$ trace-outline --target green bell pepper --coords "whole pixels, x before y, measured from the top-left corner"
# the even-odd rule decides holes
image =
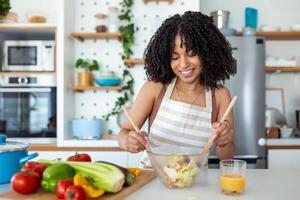
[[[67,179],[72,178],[75,174],[75,170],[67,164],[57,164],[52,166],[51,166],[46,169],[43,174],[43,177],[41,183],[42,188],[46,191],[51,192],[55,192],[58,181],[62,179]]]

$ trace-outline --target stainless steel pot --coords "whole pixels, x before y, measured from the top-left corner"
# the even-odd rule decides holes
[[[214,11],[209,14],[213,17],[214,24],[220,29],[223,28],[228,28],[228,20],[230,12],[225,10],[216,10],[218,11]]]

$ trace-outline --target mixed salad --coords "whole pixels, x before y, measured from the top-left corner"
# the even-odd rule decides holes
[[[168,157],[167,156],[166,164],[163,168],[164,171],[166,175],[166,180],[165,180],[168,187],[171,188],[177,187],[182,188],[190,186],[193,183],[199,172],[199,168],[194,160],[189,158],[187,155],[177,154],[173,154]]]

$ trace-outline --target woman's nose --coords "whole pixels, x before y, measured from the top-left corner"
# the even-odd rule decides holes
[[[180,66],[178,66],[182,69],[186,68],[188,65],[188,61],[186,56],[182,56],[180,59]]]

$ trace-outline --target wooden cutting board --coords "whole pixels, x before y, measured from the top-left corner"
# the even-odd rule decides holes
[[[125,198],[154,179],[156,175],[153,170],[142,170],[141,175],[137,177],[135,183],[132,185],[128,187],[124,187],[120,192],[116,193],[107,193],[100,197],[93,200],[121,200]],[[16,193],[12,191],[7,193],[0,194],[0,199],[3,200],[55,200],[56,198],[55,194],[53,193],[49,193],[45,192],[41,189],[36,192],[36,193],[28,195],[21,195]]]

